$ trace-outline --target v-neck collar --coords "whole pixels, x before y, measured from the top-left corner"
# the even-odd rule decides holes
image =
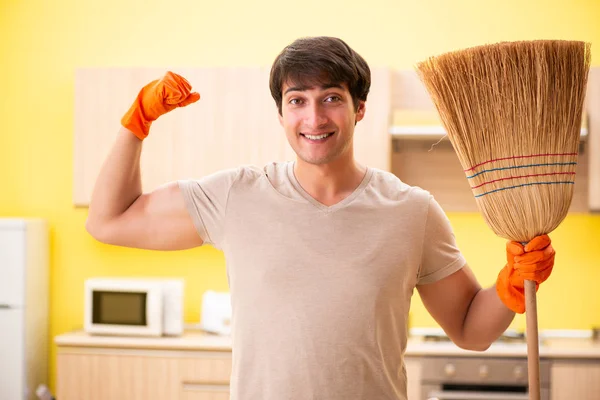
[[[289,161],[287,167],[288,178],[298,193],[310,203],[317,208],[326,212],[332,212],[344,207],[353,201],[357,196],[361,194],[369,182],[371,178],[373,171],[370,167],[366,166],[366,171],[362,180],[352,193],[340,201],[330,206],[321,203],[314,198],[301,186],[294,173],[294,169],[295,161]]]

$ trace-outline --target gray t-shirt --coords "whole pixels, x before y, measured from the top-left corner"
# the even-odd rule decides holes
[[[457,247],[449,221],[440,206],[427,191],[403,183],[393,174],[368,167],[363,181],[352,194],[333,206],[326,206],[316,201],[300,186],[293,173],[293,162],[269,164],[262,169],[248,166],[222,171],[198,180],[179,181],[188,208],[201,239],[224,252],[232,302],[232,330],[233,368],[231,380],[231,399],[238,400],[388,400],[406,400],[406,376],[403,359],[407,338],[407,321],[411,297],[416,285],[434,282],[464,267],[465,261]]]

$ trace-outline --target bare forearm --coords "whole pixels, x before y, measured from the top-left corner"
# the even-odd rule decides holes
[[[470,348],[477,350],[484,350],[506,330],[514,318],[515,313],[507,308],[501,301],[497,295],[495,286],[489,288],[479,290],[470,305],[465,318],[463,328],[463,342]]]
[[[142,189],[140,169],[140,158],[142,147],[142,142],[125,128],[121,128],[114,144],[97,177],[89,208],[88,221],[88,227],[108,221],[123,214],[129,207],[142,193]]]

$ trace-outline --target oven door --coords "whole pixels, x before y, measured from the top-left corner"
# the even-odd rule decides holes
[[[437,389],[437,386],[423,386],[422,391],[425,395],[424,400],[529,400],[529,395],[526,393],[507,393],[483,391],[466,391],[444,390]],[[541,389],[541,400],[550,400],[549,390],[545,389]]]
[[[436,399],[441,400],[529,400],[527,376],[527,359],[523,357],[514,358],[506,357],[485,357],[457,356],[455,357],[425,357],[422,361],[422,400]],[[549,392],[550,386],[550,363],[544,359],[540,363],[540,400],[550,400]]]

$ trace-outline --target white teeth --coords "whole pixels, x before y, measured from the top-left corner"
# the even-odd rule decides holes
[[[325,138],[329,136],[331,134],[327,133],[326,134],[318,135],[303,135],[309,139],[313,140],[317,140]]]

